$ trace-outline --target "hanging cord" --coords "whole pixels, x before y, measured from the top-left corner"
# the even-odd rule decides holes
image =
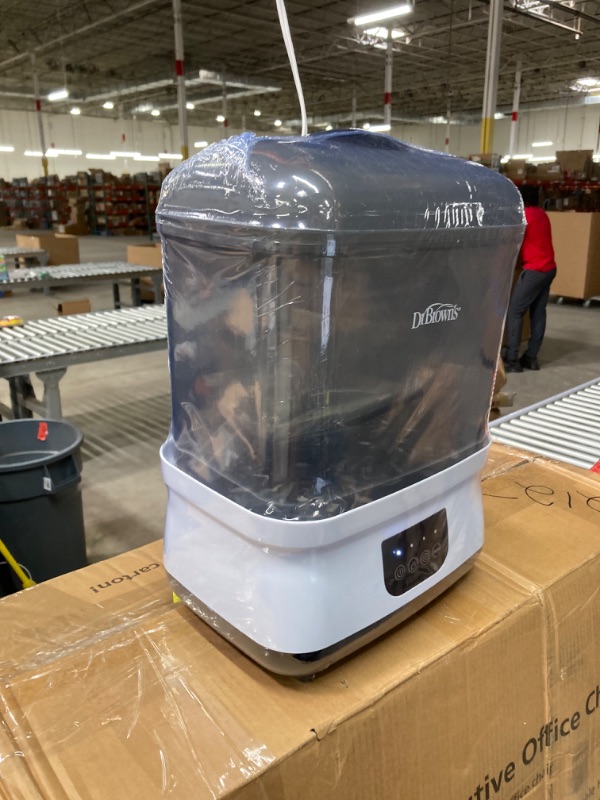
[[[301,131],[302,136],[307,135],[308,131],[306,110],[302,87],[297,65],[295,54],[286,12],[284,0],[276,0],[276,4],[283,37],[294,80],[300,106],[302,124]]]

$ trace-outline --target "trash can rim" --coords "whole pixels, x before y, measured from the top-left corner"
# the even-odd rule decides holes
[[[6,430],[5,426],[25,426],[32,427],[45,423],[50,426],[68,429],[74,434],[72,442],[66,447],[46,452],[42,451],[38,455],[19,462],[12,461],[6,464],[0,463],[0,473],[11,473],[29,469],[33,467],[51,463],[61,459],[75,451],[80,447],[83,441],[83,433],[72,424],[64,420],[38,419],[29,419],[9,420],[0,422],[0,446],[2,439],[2,431]]]

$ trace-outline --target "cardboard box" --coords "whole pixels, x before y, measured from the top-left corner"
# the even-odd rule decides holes
[[[89,299],[85,298],[85,299],[62,302],[57,307],[58,315],[60,316],[84,313],[91,312],[91,304]]]
[[[593,150],[574,150],[570,151],[557,151],[556,156],[557,160],[564,175],[575,178],[579,178],[586,179],[590,177],[592,167],[592,163]]]
[[[548,212],[551,223],[553,243],[557,268],[557,274],[551,286],[552,295],[584,300],[600,294],[600,212]]]
[[[508,178],[514,181],[524,180],[531,171],[533,165],[527,163],[526,160],[518,159],[512,159],[503,165],[502,173]]]
[[[162,269],[162,248],[160,242],[138,245],[129,245],[127,248],[127,261],[133,264],[137,264],[145,266],[153,266]],[[143,301],[151,302],[154,301],[154,284],[150,277],[144,277],[140,279],[140,296]],[[162,290],[164,298],[164,285]]]
[[[500,165],[500,156],[497,154],[469,154],[469,160],[474,161],[498,172]]]
[[[35,249],[42,249],[48,253],[49,257],[48,264],[50,265],[73,264],[80,263],[79,249],[79,245],[77,237],[72,235],[60,233],[45,233],[41,234],[31,235],[18,234],[16,237],[16,245],[20,247],[25,247]]]
[[[141,245],[131,245],[127,246],[127,259],[128,263],[162,268],[162,250],[160,241]]]
[[[537,181],[560,181],[562,178],[562,171],[560,165],[556,162],[540,164],[536,165],[534,176]]]
[[[174,606],[161,564],[160,542],[103,562],[0,601],[3,645],[0,656],[0,787],[3,800],[139,798],[143,800],[225,798],[240,800],[481,800],[546,799],[581,800],[597,796],[600,777],[600,580],[600,477],[576,468],[563,467],[496,445],[483,483],[487,543],[475,566],[461,581],[409,622],[310,682],[272,676],[248,660],[180,603]]]

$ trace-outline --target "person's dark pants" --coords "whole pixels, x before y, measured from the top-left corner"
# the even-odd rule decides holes
[[[524,269],[519,277],[513,290],[507,314],[506,329],[506,361],[517,361],[519,357],[519,349],[524,315],[529,309],[531,324],[531,332],[527,349],[524,355],[531,359],[536,359],[543,340],[546,326],[546,307],[550,291],[550,286],[556,274],[556,269],[546,272]]]

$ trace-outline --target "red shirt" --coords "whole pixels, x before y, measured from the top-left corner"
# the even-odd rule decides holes
[[[541,207],[530,206],[525,208],[525,214],[527,225],[521,249],[522,268],[542,272],[550,271],[556,268],[552,243],[551,226],[549,218],[545,211]]]

